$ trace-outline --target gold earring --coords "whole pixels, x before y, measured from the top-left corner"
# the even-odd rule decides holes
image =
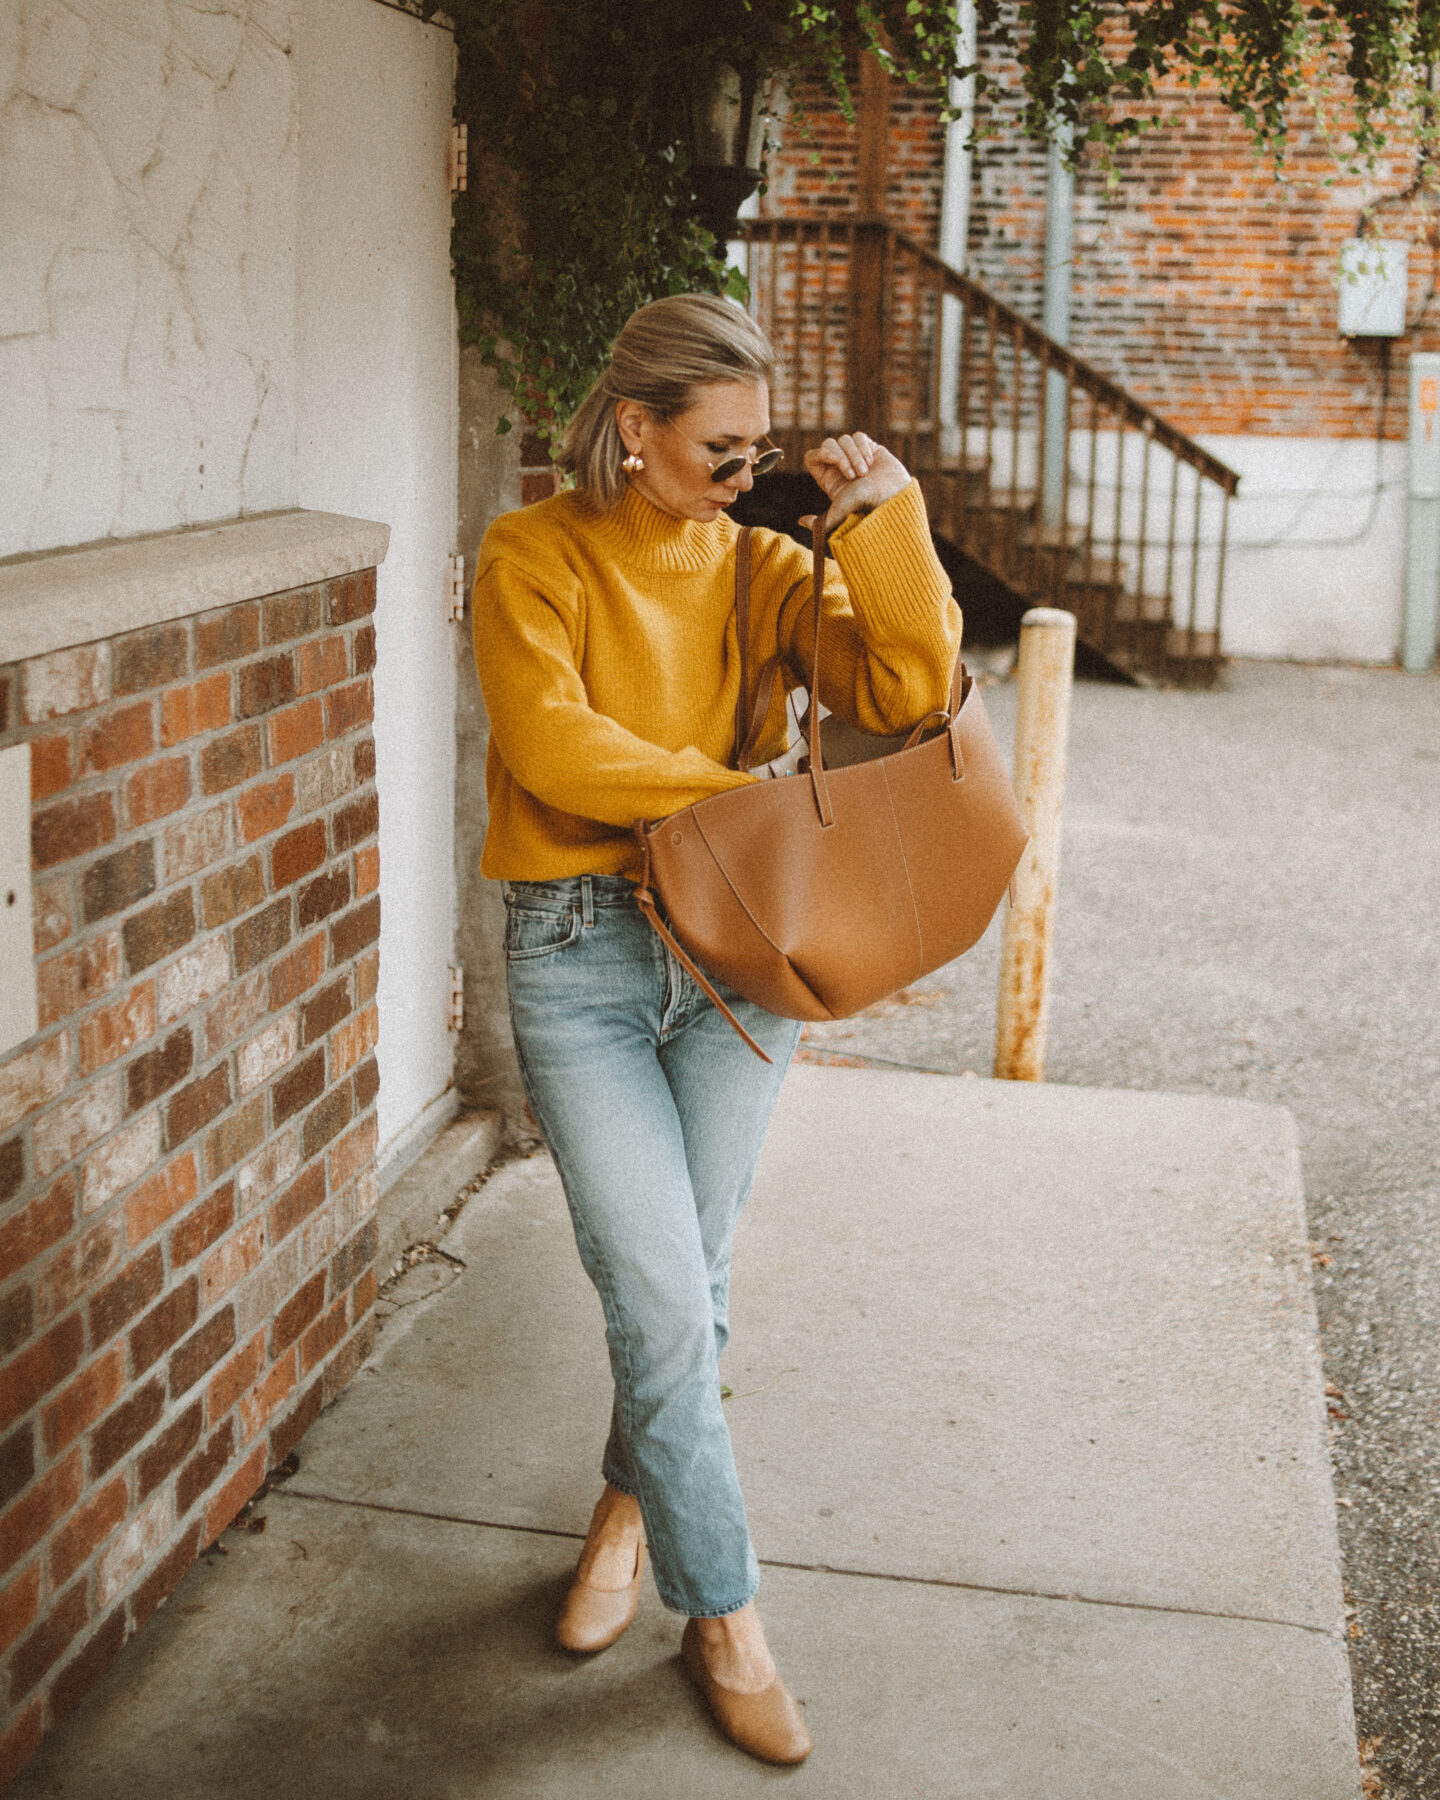
[[[643,458],[637,453],[631,453],[625,457],[622,463],[622,469],[629,474],[635,474],[643,471],[645,466]]]

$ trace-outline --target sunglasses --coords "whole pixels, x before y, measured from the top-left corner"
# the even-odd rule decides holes
[[[713,462],[707,460],[705,465],[714,483],[723,483],[732,479],[749,463],[754,476],[763,475],[775,469],[783,459],[784,450],[771,444],[769,448],[762,450],[754,449]],[[664,424],[669,425],[683,436],[670,420],[662,420]]]
[[[732,479],[749,463],[754,476],[761,476],[775,469],[783,459],[783,449],[771,445],[768,449],[751,451],[730,456],[718,462],[706,462],[713,482],[723,483]]]

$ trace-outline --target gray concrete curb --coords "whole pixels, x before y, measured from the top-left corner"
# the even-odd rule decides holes
[[[434,1235],[443,1208],[497,1157],[503,1141],[503,1117],[498,1111],[463,1112],[439,1134],[425,1151],[382,1196],[378,1207],[379,1241],[376,1268],[381,1282],[388,1278],[402,1252],[412,1244]]]

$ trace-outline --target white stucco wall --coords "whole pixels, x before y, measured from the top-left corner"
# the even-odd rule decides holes
[[[452,111],[453,39],[449,32],[370,0],[307,0],[297,14],[294,58],[299,92],[299,180],[297,234],[297,491],[300,505],[383,520],[392,527],[389,555],[378,574],[376,728],[381,850],[380,1117],[382,1156],[447,1092],[451,1074],[447,973],[454,943],[454,632],[443,616],[445,559],[455,550],[457,355],[449,247],[450,213],[445,154]]]
[[[293,267],[296,118],[289,45],[291,7],[276,0],[2,0],[0,15],[0,555],[223,518],[293,504]]]
[[[1229,655],[1386,664],[1398,655],[1403,611],[1407,446],[1370,440],[1207,435],[1202,444],[1241,475],[1240,491],[1231,508],[1222,640]]]
[[[1384,664],[1397,659],[1402,629],[1406,516],[1406,445],[1370,440],[1213,435],[1199,441],[1242,478],[1229,512],[1222,619],[1222,646],[1230,656]],[[1126,436],[1121,507],[1122,565],[1128,582],[1137,578],[1141,474],[1148,466],[1147,546],[1143,570],[1146,592],[1164,594],[1168,567],[1178,624],[1188,623],[1192,576],[1190,547],[1194,518],[1194,477],[1182,465],[1175,503],[1176,549],[1172,565],[1166,563],[1172,492],[1169,455],[1155,446],[1146,464],[1136,432]],[[1087,431],[1070,433],[1069,518],[1079,527],[1087,521],[1091,469],[1095,480],[1093,525],[1104,556],[1116,514],[1117,435],[1100,431],[1093,449]],[[1203,482],[1198,555],[1193,568],[1196,627],[1212,628],[1223,511],[1219,487]],[[992,483],[1001,491],[1010,483],[1013,452],[1018,488],[1031,491],[1036,483],[1037,441],[1032,431],[1013,437],[1001,430],[991,444]],[[985,433],[972,429],[968,449],[976,458],[985,455]]]
[[[454,944],[454,630],[442,617],[445,558],[455,549],[457,379],[446,170],[454,58],[450,31],[370,0],[0,0],[0,556],[298,506],[381,520],[393,529],[378,583],[376,725],[382,867],[380,1118],[382,1145],[395,1146],[444,1103],[452,1066],[447,977]]]

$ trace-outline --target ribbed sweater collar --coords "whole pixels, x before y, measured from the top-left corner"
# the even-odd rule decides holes
[[[698,573],[712,567],[726,555],[738,528],[724,515],[709,524],[680,519],[658,509],[628,484],[625,493],[613,510],[595,521],[595,536],[617,560],[633,568],[659,572]]]

